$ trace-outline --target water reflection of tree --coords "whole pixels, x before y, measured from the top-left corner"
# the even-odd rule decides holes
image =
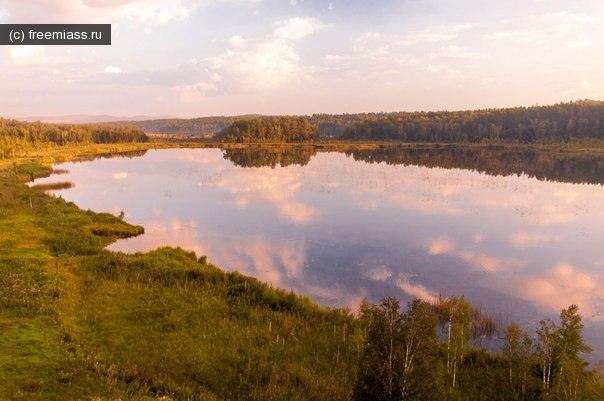
[[[295,148],[232,148],[223,150],[223,157],[238,166],[245,167],[262,167],[269,166],[274,169],[277,165],[284,167],[291,165],[299,165],[304,166],[308,164],[312,156],[316,155],[316,149],[309,147],[297,147]]]
[[[411,149],[389,148],[372,150],[355,150],[345,151],[346,155],[356,160],[372,163],[384,162],[391,165],[415,165],[428,167],[455,168],[472,170],[491,175],[517,175],[524,174],[541,180],[577,183],[604,184],[604,155],[593,155],[551,152],[545,151],[511,149],[505,150],[459,148],[415,148]]]
[[[604,155],[594,154],[565,153],[527,149],[506,149],[502,150],[481,148],[434,148],[392,148],[348,150],[343,153],[355,160],[370,163],[385,163],[391,165],[414,165],[435,168],[454,168],[470,170],[495,176],[500,175],[504,176],[525,174],[540,180],[576,183],[604,184]],[[223,157],[239,167],[269,167],[296,165],[306,166],[312,157],[317,153],[317,149],[310,147],[261,147],[257,148],[237,148],[223,149]]]
[[[134,151],[129,151],[113,153],[103,153],[99,154],[81,155],[73,160],[77,162],[84,161],[93,161],[99,159],[125,158],[132,158],[141,157],[146,154],[147,150],[132,150]]]

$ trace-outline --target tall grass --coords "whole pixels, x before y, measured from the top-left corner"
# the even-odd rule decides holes
[[[300,400],[326,399],[339,400],[349,399],[354,374],[351,370],[354,348],[339,333],[345,325],[351,326],[351,318],[343,312],[321,309],[306,299],[268,286],[235,273],[226,273],[211,265],[200,263],[194,254],[180,249],[164,248],[144,254],[128,255],[104,252],[85,258],[72,271],[78,281],[79,299],[73,307],[76,315],[70,326],[70,336],[95,356],[108,378],[143,393],[180,399],[209,399],[210,395],[231,400],[267,399]]]

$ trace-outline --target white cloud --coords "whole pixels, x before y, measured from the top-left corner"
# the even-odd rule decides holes
[[[539,30],[535,31],[516,31],[510,31],[498,32],[493,34],[489,34],[485,35],[485,38],[491,40],[506,40],[510,39],[524,43],[535,42],[543,43],[544,39],[544,32]]]
[[[580,48],[588,48],[593,46],[593,40],[592,40],[590,35],[584,32],[580,33],[576,36],[576,37],[565,42],[565,45],[569,48],[573,49]]]
[[[241,50],[245,48],[246,42],[244,38],[240,35],[236,35],[229,38],[228,43],[229,49],[237,51],[237,50]]]
[[[471,59],[483,59],[488,57],[488,54],[480,52],[475,52],[468,49],[464,47],[453,45],[448,46],[439,48],[437,53],[441,56],[450,58]]]
[[[472,24],[459,24],[451,26],[436,26],[427,28],[421,31],[410,32],[400,41],[400,45],[405,46],[410,46],[423,43],[427,43],[440,42],[452,40],[458,37],[460,33],[470,29],[475,26]]]
[[[0,23],[5,23],[5,21],[7,21],[10,15],[9,11],[5,9],[0,9]]]
[[[209,70],[226,77],[227,81],[238,86],[243,91],[254,91],[278,87],[293,78],[299,70],[300,57],[291,45],[281,40],[271,40],[257,44],[249,44],[236,51],[230,49],[218,56],[209,59],[207,63]]]
[[[580,13],[569,11],[562,11],[558,12],[554,12],[543,14],[538,18],[545,21],[552,21],[564,23],[569,24],[573,23],[586,22],[594,22],[598,20],[590,15],[584,13]]]
[[[580,85],[582,89],[589,92],[593,92],[595,90],[588,79],[583,79]]]
[[[572,24],[559,24],[554,27],[554,30],[558,32],[568,32],[575,31],[579,29],[579,26]]]
[[[12,22],[16,22],[33,20],[40,23],[117,23],[122,19],[139,21],[145,24],[147,31],[151,31],[153,27],[173,21],[181,20],[188,17],[190,13],[188,6],[182,3],[190,0],[83,0],[79,1],[65,0],[38,0],[25,2],[12,2],[10,9],[10,15]]]
[[[192,83],[194,84],[176,86],[174,89],[180,101],[187,103],[191,103],[198,102],[209,94],[218,91],[217,86],[211,83],[205,82]]]
[[[64,64],[70,61],[68,58],[59,58],[48,56],[45,51],[45,47],[41,45],[24,45],[20,46],[12,46],[10,49],[10,56],[14,63],[19,66],[38,65],[47,65]]]
[[[358,37],[357,41],[362,42],[364,42],[373,40],[377,40],[381,38],[381,34],[379,32],[375,31],[370,31],[362,34]]]
[[[326,61],[333,62],[337,62],[341,61],[345,59],[346,58],[340,55],[329,54],[324,57],[324,58]],[[602,58],[602,62],[604,63],[604,55]]]
[[[456,79],[463,78],[463,74],[458,70],[450,67],[446,65],[440,65],[430,64],[425,68],[430,72],[439,74],[441,78],[446,79]]]
[[[104,70],[107,73],[118,74],[122,72],[121,68],[113,66],[106,66]]]
[[[322,23],[318,20],[313,18],[303,18],[297,17],[278,23],[273,35],[275,38],[289,40],[296,40],[312,34],[317,31],[324,28],[326,25]]]
[[[179,86],[174,88],[182,101],[191,102],[197,101],[210,92],[223,93],[257,93],[264,90],[273,90],[285,84],[289,84],[299,79],[306,79],[300,68],[301,59],[294,47],[294,41],[310,35],[326,26],[316,19],[300,18],[293,18],[278,23],[268,38],[264,40],[251,40],[239,35],[231,36],[226,42],[226,50],[216,56],[192,61],[198,70],[207,77],[195,83]],[[292,206],[300,216],[305,215],[302,208]]]
[[[142,1],[130,3],[120,7],[120,13],[124,16],[133,20],[137,20],[143,22],[146,26],[146,31],[150,32],[153,27],[171,22],[186,19],[189,15],[189,9],[183,5],[180,0],[155,0],[153,1]]]

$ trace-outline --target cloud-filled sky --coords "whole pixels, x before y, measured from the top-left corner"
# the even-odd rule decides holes
[[[144,115],[186,117],[249,114],[292,114],[469,109],[550,104],[586,98],[604,99],[604,1],[598,0],[379,0],[0,0],[0,23],[112,23],[112,46],[0,46],[1,117],[22,117],[34,115],[103,114],[118,116]]]

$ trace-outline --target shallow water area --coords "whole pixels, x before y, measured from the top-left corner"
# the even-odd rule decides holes
[[[223,269],[236,270],[272,284],[307,295],[322,305],[356,308],[364,297],[374,302],[393,294],[405,302],[416,296],[429,301],[441,295],[462,295],[505,322],[518,321],[532,334],[541,318],[556,318],[561,309],[577,303],[585,325],[585,338],[594,348],[593,359],[604,358],[604,257],[601,244],[604,237],[604,186],[597,180],[604,179],[604,162],[581,160],[582,170],[556,160],[522,167],[517,170],[490,171],[479,164],[456,165],[458,157],[437,158],[434,153],[387,156],[367,153],[310,152],[297,154],[209,149],[148,150],[144,156],[103,158],[92,161],[64,163],[59,168],[70,171],[59,179],[74,183],[74,187],[52,191],[85,209],[125,215],[127,221],[145,226],[145,235],[116,242],[109,249],[127,252],[144,251],[168,244],[192,250]],[[52,176],[34,183],[43,184],[58,180]],[[572,179],[573,168],[579,175]]]

